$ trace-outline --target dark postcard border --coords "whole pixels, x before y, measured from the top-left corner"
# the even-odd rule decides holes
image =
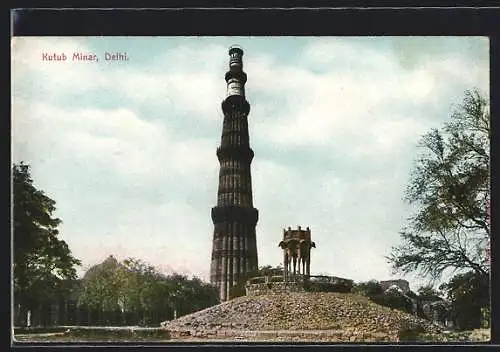
[[[205,8],[147,9],[143,10],[129,9],[33,9],[11,10],[11,36],[169,36],[187,35],[266,36],[327,36],[340,35],[353,36],[384,35],[485,36],[490,36],[491,98],[491,115],[498,116],[500,109],[499,97],[500,69],[500,8],[371,8],[303,9],[211,9]],[[500,303],[493,298],[500,297],[497,263],[493,260],[491,273],[492,277],[492,343],[500,344]],[[493,233],[496,228],[495,196],[497,188],[495,181],[499,158],[496,152],[498,123],[492,117],[491,171],[492,175],[492,215]],[[400,344],[406,348],[415,348],[419,350],[450,349],[457,346],[413,345]],[[499,242],[492,235],[491,242],[493,259],[500,252]],[[492,347],[485,345],[461,345],[465,350]],[[37,344],[51,350],[61,350],[62,345]],[[349,349],[368,346],[338,345],[333,349]],[[252,343],[252,347],[267,349],[272,346]],[[375,348],[392,349],[396,346],[370,345]],[[135,350],[137,344],[119,344]],[[309,347],[297,345],[293,348],[305,349]],[[195,347],[191,344],[181,344],[185,347]],[[7,158],[10,164],[10,152],[7,152]],[[10,213],[10,198],[7,207]],[[10,151],[10,144],[4,150]],[[6,127],[10,129],[10,119]],[[153,347],[152,343],[143,346]]]
[[[491,231],[492,235],[490,240],[491,244],[491,268],[490,272],[491,278],[491,313],[492,343],[500,344],[500,302],[498,298],[500,297],[500,278],[499,261],[494,258],[499,258],[500,252],[500,240],[493,235],[497,231],[498,217],[500,206],[497,207],[498,191],[500,187],[497,181],[500,159],[498,146],[500,129],[498,118],[500,114],[500,36],[497,32],[495,36],[490,37],[490,98],[491,120],[491,127],[492,131],[491,136],[490,156],[491,184]]]
[[[256,8],[260,7],[279,8],[295,8],[299,7],[308,8],[335,8],[348,7],[381,8],[408,7],[412,8],[419,7],[447,7],[451,8],[464,7],[499,7],[498,0],[476,0],[472,2],[469,0],[457,0],[453,1],[445,0],[421,0],[417,3],[413,0],[300,0],[242,0],[238,1],[226,0],[215,0],[208,2],[205,0],[169,0],[159,4],[157,2],[149,0],[142,0],[140,9],[149,8]],[[19,8],[23,7],[46,8],[72,8],[76,7],[93,8],[136,8],[138,4],[131,1],[128,4],[126,0],[112,1],[109,0],[104,2],[97,0],[85,2],[84,6],[78,1],[60,1],[58,6],[57,0],[40,0],[36,1],[30,0],[18,0],[15,7]]]
[[[310,9],[298,8],[294,9],[258,8],[237,9],[219,8],[176,8],[174,9],[96,9],[92,10],[78,9],[25,9],[13,10],[12,34],[16,36],[55,36],[59,35],[80,36],[110,35],[129,36],[157,36],[162,35],[173,36],[186,35],[283,36],[348,35],[492,35],[498,31],[498,22],[500,15],[500,8],[360,8]]]

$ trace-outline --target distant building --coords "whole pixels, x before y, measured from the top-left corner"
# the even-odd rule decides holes
[[[409,282],[405,280],[401,279],[397,279],[399,280],[390,280],[380,281],[379,283],[383,290],[385,291],[391,287],[392,286],[396,286],[401,289],[404,294],[406,294],[410,291]]]

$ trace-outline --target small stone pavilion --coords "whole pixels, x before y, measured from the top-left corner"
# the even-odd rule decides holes
[[[350,292],[353,284],[352,280],[329,276],[322,276],[310,275],[311,249],[316,248],[316,244],[311,240],[311,231],[308,226],[304,231],[301,226],[297,226],[297,229],[283,229],[283,236],[278,245],[283,250],[283,263],[284,267],[282,275],[254,277],[247,280],[245,287],[247,295],[252,296],[263,294],[290,292],[322,291],[327,292]]]
[[[310,258],[311,248],[316,248],[315,243],[311,241],[311,232],[308,226],[304,231],[298,226],[297,230],[292,230],[290,226],[287,230],[283,229],[283,240],[279,243],[279,247],[283,249],[284,276],[284,280],[287,281],[291,274],[293,278],[296,274],[306,277],[310,276]]]

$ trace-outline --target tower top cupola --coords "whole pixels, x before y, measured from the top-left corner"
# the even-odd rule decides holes
[[[247,76],[243,69],[243,49],[238,45],[232,45],[229,49],[229,69],[225,75],[225,80],[227,84],[226,96],[222,104],[222,110],[225,112],[231,111],[234,106],[240,106],[239,110],[248,115],[250,108],[249,104],[245,97],[245,84],[247,81]]]
[[[230,70],[233,71],[241,71],[243,68],[243,61],[242,63],[243,52],[242,48],[238,45],[232,45],[229,49],[230,63],[229,61]]]

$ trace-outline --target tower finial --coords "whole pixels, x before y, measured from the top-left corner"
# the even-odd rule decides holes
[[[230,63],[229,61],[230,70],[233,71],[242,71],[243,67],[242,59],[243,53],[244,53],[242,48],[238,45],[231,45],[229,49]]]

